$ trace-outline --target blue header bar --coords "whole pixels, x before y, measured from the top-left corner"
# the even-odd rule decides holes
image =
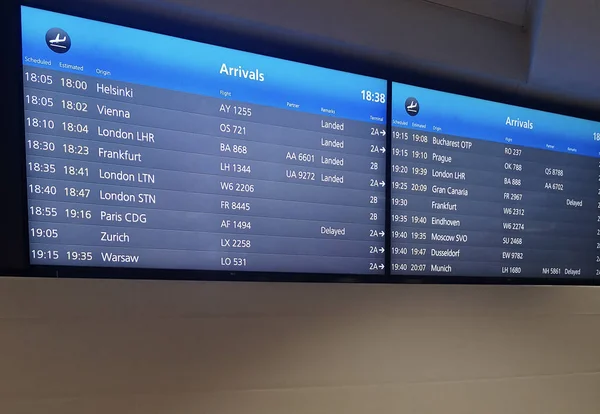
[[[145,85],[215,97],[224,98],[299,111],[383,124],[386,118],[386,105],[371,99],[376,94],[386,94],[386,80],[373,78],[249,53],[109,24],[22,6],[23,64]],[[47,33],[54,41],[54,35],[67,32],[71,45],[66,53],[57,53],[47,43]]]
[[[600,158],[600,122],[596,122],[562,115],[453,94],[393,82],[392,89],[392,126],[497,142],[562,152],[591,156]],[[418,111],[415,116],[410,116],[406,106],[414,105],[413,101],[417,101]],[[416,105],[410,111],[415,114]]]

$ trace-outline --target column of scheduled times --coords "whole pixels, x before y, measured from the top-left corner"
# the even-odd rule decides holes
[[[32,264],[199,269],[334,273],[384,273],[385,224],[385,119],[376,117],[370,122],[335,117],[333,109],[322,108],[323,114],[303,112],[291,97],[285,109],[234,100],[225,88],[218,98],[25,65],[24,69],[27,170],[31,256]]]
[[[391,202],[392,274],[407,275],[433,275],[586,278],[600,275],[600,158],[596,156],[599,149],[592,132],[579,139],[577,134],[566,142],[562,141],[567,134],[556,133],[556,137],[542,130],[546,123],[555,126],[567,123],[571,118],[550,124],[547,119],[550,114],[492,103],[499,106],[480,111],[480,118],[475,121],[469,118],[468,102],[453,103],[453,95],[445,94],[439,98],[440,105],[448,105],[444,109],[434,110],[423,105],[435,103],[429,99],[432,91],[421,100],[417,97],[401,101],[393,119],[392,139],[392,197]],[[409,113],[417,104],[411,102],[420,102],[419,114]],[[523,114],[518,122],[513,121],[515,112]],[[485,101],[476,100],[473,105],[486,105]]]

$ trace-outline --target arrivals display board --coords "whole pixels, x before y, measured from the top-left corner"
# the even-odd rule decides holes
[[[401,84],[393,83],[391,191],[391,275],[506,277],[582,278],[594,278],[600,275],[600,123]]]
[[[15,274],[61,277],[81,276],[194,279],[393,282],[543,283],[596,284],[600,279],[600,122],[394,82],[400,75],[373,62],[354,65],[327,53],[310,58],[288,44],[269,49],[272,57],[185,39],[217,39],[163,26],[170,36],[101,21],[132,22],[140,16],[110,20],[97,9],[86,14],[90,19],[20,5],[20,25],[21,45],[11,46],[10,61],[22,60],[15,76],[23,81],[8,85],[7,96],[24,104],[11,106],[4,155],[2,174],[16,179],[5,181],[4,194],[17,194],[14,204],[4,203],[3,214],[6,240],[16,240],[0,259]]]
[[[386,81],[369,77],[268,57],[22,6],[21,12],[28,225],[31,264],[43,265],[353,274],[381,274],[385,273]]]

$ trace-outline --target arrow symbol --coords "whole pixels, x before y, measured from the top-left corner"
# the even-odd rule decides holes
[[[382,247],[380,250],[380,253],[384,253],[385,251],[384,247],[383,249]]]
[[[382,231],[379,233],[382,238],[385,234],[385,233],[386,232]]]
[[[383,187],[385,187],[385,182],[383,181],[379,183],[381,184],[380,185]]]
[[[386,148],[384,147],[382,147],[381,150],[382,153],[385,153],[386,152]]]
[[[384,130],[381,131],[382,136],[386,137],[384,136],[386,136],[386,131]]]
[[[385,266],[382,264],[378,267],[383,270]]]

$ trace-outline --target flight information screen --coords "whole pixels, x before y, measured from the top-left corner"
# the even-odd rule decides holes
[[[394,83],[393,83],[391,193],[391,275],[521,277],[593,278],[600,275],[600,123]]]
[[[30,254],[31,264],[251,271],[368,274],[384,274],[385,204],[386,81],[228,49],[31,8],[22,7],[23,72]]]

